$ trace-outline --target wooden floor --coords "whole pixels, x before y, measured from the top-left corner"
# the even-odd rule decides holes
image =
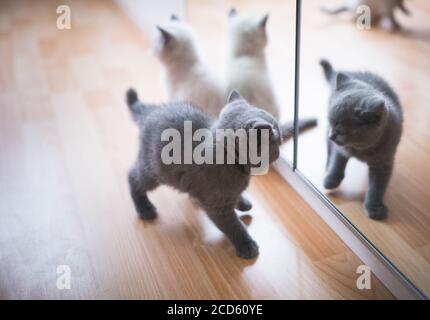
[[[406,30],[398,35],[376,30],[368,31],[359,31],[347,16],[332,17],[321,14],[318,9],[324,1],[304,1],[302,35],[300,115],[319,115],[319,127],[299,137],[299,157],[298,168],[316,185],[323,191],[322,185],[326,155],[326,130],[327,106],[329,91],[318,62],[321,57],[329,59],[335,67],[348,70],[367,70],[375,72],[387,79],[399,95],[403,106],[405,118],[403,135],[397,154],[394,172],[386,196],[386,202],[390,210],[388,219],[381,221],[370,220],[364,213],[363,199],[368,185],[366,165],[353,160],[348,164],[345,180],[337,191],[327,193],[330,198],[350,220],[372,242],[408,277],[423,291],[430,297],[430,134],[429,121],[430,117],[429,98],[430,68],[430,2],[426,0],[406,1],[412,13],[410,17],[404,16],[398,11],[399,20]]]
[[[249,216],[242,217],[249,225],[249,231],[260,245],[261,255],[254,261],[244,261],[235,256],[232,246],[200,210],[185,197],[163,186],[149,195],[160,211],[159,219],[149,224],[137,219],[128,191],[126,174],[137,153],[137,131],[122,100],[126,88],[131,85],[137,88],[146,101],[160,102],[163,98],[158,80],[159,66],[148,50],[147,42],[143,35],[111,1],[72,1],[72,30],[60,31],[55,28],[55,9],[60,1],[23,1],[9,0],[0,2],[0,108],[0,299],[118,298],[241,299],[389,299],[394,298],[374,276],[371,290],[357,290],[355,269],[362,263],[276,172],[253,179],[249,191],[254,207]],[[71,290],[59,290],[56,286],[58,265],[68,265],[71,270]]]

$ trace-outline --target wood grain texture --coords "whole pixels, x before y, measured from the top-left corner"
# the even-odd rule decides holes
[[[368,70],[380,74],[392,85],[398,94],[402,103],[405,118],[403,135],[396,155],[394,172],[387,191],[385,199],[390,211],[387,219],[383,221],[373,221],[365,215],[363,201],[368,185],[366,165],[353,159],[349,162],[346,172],[346,178],[337,190],[326,193],[333,202],[370,241],[428,296],[430,295],[430,262],[426,248],[430,245],[430,144],[430,130],[428,126],[430,111],[428,104],[428,92],[430,77],[430,2],[417,0],[406,2],[412,13],[409,17],[397,12],[400,22],[405,28],[404,32],[392,34],[380,30],[360,31],[348,17],[342,15],[334,17],[321,14],[319,7],[323,3],[329,5],[329,1],[304,1],[302,37],[300,115],[319,115],[319,127],[300,136],[299,141],[299,169],[316,185],[323,190],[324,169],[326,158],[326,148],[327,106],[329,90],[318,62],[322,57],[329,59],[337,69],[352,70]]]
[[[55,28],[55,8],[61,1],[1,1],[0,52],[3,64],[0,73],[0,298],[55,299],[71,298],[190,299],[312,299],[389,299],[394,298],[374,276],[371,290],[360,291],[356,287],[356,267],[362,263],[294,191],[275,172],[253,179],[248,193],[255,206],[250,215],[242,218],[249,226],[249,231],[259,243],[262,252],[256,261],[245,261],[236,257],[232,246],[203,213],[191,203],[187,197],[166,187],[161,187],[148,195],[158,208],[160,217],[151,223],[138,220],[129,195],[126,175],[137,153],[137,130],[130,117],[124,102],[124,92],[132,84],[146,101],[158,102],[164,100],[158,77],[161,68],[149,52],[147,39],[111,1],[71,1],[73,22],[71,30],[60,31]],[[57,290],[57,265],[68,265],[71,269],[71,290]]]

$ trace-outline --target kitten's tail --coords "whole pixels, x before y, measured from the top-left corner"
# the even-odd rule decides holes
[[[324,71],[325,76],[329,83],[332,79],[335,74],[335,72],[332,66],[327,60],[323,59],[321,61],[320,59],[320,64],[322,67]]]
[[[320,7],[320,10],[325,13],[333,15],[338,14],[342,12],[345,12],[350,10],[350,7],[346,5],[345,5],[334,8],[330,8],[324,7],[325,6]]]
[[[131,88],[127,90],[126,97],[126,101],[133,118],[136,123],[143,114],[144,106],[139,100],[137,92],[133,89]]]
[[[399,2],[398,6],[404,14],[409,15],[412,13],[406,8],[403,0]]]
[[[283,141],[285,141],[289,139],[294,136],[294,126],[293,122],[288,122],[286,123],[281,125],[280,129],[281,131]],[[306,131],[306,130],[316,126],[317,124],[317,119],[315,118],[304,118],[306,119],[301,119],[298,121],[298,125],[299,133]]]

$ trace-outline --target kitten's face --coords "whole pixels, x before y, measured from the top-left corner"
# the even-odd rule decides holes
[[[219,117],[220,127],[226,129],[230,129],[237,130],[242,128],[247,130],[252,129],[269,129],[269,164],[277,160],[279,156],[279,149],[282,142],[282,137],[278,123],[274,117],[263,109],[257,108],[248,104],[246,100],[241,97],[237,92],[234,91],[230,96],[228,104],[222,110]],[[257,145],[258,152],[260,152],[261,147]],[[260,135],[258,135],[257,141],[260,141]]]
[[[196,53],[195,38],[191,28],[186,24],[176,19],[174,19],[169,21],[169,22],[157,27],[157,32],[153,47],[153,52],[162,62],[167,63],[173,61],[179,63],[187,59],[195,57]]]
[[[330,139],[338,145],[353,148],[359,150],[363,150],[370,147],[379,140],[384,131],[388,111],[386,107],[383,99],[373,96],[368,96],[369,92],[358,91],[353,94],[347,95],[341,95],[337,98],[333,99],[329,114],[329,131],[328,135]]]
[[[228,31],[233,51],[237,53],[258,53],[264,50],[267,44],[266,23],[267,25],[268,15],[255,16],[239,15],[235,9],[231,9],[228,19]]]

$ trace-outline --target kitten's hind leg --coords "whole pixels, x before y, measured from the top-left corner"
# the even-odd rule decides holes
[[[153,219],[157,216],[157,212],[155,206],[151,202],[147,196],[147,192],[157,187],[158,183],[152,178],[140,173],[135,167],[129,173],[128,178],[130,189],[131,196],[134,203],[135,208],[138,213],[139,217],[144,220],[149,220]]]
[[[251,237],[242,223],[237,216],[234,210],[234,206],[212,207],[206,206],[202,203],[209,217],[220,230],[225,234],[235,247],[236,255],[245,259],[251,259],[257,256],[259,251],[258,245]]]
[[[337,151],[332,149],[330,152],[330,156],[328,160],[327,174],[324,180],[324,187],[327,189],[334,189],[338,187],[343,180],[346,166],[349,159]]]
[[[369,166],[369,189],[366,195],[365,200],[365,206],[368,213],[369,217],[376,220],[380,220],[385,218],[388,213],[388,209],[383,202],[383,198],[391,176],[392,168],[392,164],[384,164],[386,165]]]
[[[252,209],[252,203],[246,198],[242,195],[241,195],[236,205],[236,209],[240,211],[244,212],[248,211]]]

